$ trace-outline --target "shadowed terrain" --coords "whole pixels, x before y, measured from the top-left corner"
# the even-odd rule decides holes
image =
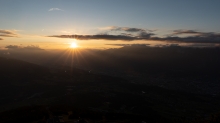
[[[0,57],[0,67],[1,81],[0,92],[1,96],[0,100],[0,115],[2,122],[13,122],[17,121],[30,122],[45,121],[52,114],[54,118],[60,116],[67,117],[64,121],[73,122],[81,117],[90,122],[139,122],[143,121],[150,122],[192,122],[196,119],[200,121],[215,121],[219,120],[210,116],[219,117],[218,113],[220,109],[219,84],[219,79],[218,75],[219,71],[219,57],[216,56],[219,54],[219,49],[187,49],[176,47],[164,48],[134,47],[125,47],[120,49],[113,49],[101,51],[82,51],[83,59],[79,57],[72,66],[67,56],[63,55],[51,55],[50,58],[54,57],[54,59],[49,61],[46,59],[38,65],[14,59],[11,57]],[[195,54],[203,54],[202,58]]]

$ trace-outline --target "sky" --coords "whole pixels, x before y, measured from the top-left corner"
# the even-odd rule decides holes
[[[40,47],[44,49],[64,49],[70,47],[72,42],[75,42],[80,48],[110,48],[130,44],[145,44],[155,46],[168,44],[189,45],[196,45],[207,44],[207,46],[219,46],[220,40],[220,6],[220,0],[146,0],[18,0],[0,0],[0,49],[4,49],[9,46],[13,46],[26,47],[24,46]]]

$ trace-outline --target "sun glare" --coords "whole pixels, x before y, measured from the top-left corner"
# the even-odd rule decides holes
[[[72,42],[70,45],[71,48],[77,48],[78,46],[76,42]]]

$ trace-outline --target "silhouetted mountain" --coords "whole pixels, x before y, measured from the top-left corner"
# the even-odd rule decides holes
[[[49,69],[38,65],[29,63],[22,61],[8,58],[0,57],[0,67],[1,81],[0,85],[9,84],[11,82],[16,81],[20,81],[22,83],[31,80],[39,78],[46,75],[47,73],[48,75]]]

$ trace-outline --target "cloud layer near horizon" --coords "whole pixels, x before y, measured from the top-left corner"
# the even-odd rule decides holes
[[[4,48],[12,49],[16,49],[23,50],[21,49],[26,50],[44,50],[39,47],[40,46],[32,45],[24,46],[24,47],[17,45],[8,45]]]
[[[120,27],[114,26],[109,27],[101,28],[102,32],[103,30],[106,32],[94,35],[52,35],[47,37],[67,38],[75,38],[79,40],[90,40],[94,39],[113,40],[132,41],[138,40],[155,41],[160,41],[184,43],[220,43],[220,33],[210,32],[202,32],[194,30],[173,30],[173,32],[165,37],[159,37],[155,35],[157,35],[154,30],[149,30],[138,28]],[[183,36],[183,35],[187,35],[188,36]]]

